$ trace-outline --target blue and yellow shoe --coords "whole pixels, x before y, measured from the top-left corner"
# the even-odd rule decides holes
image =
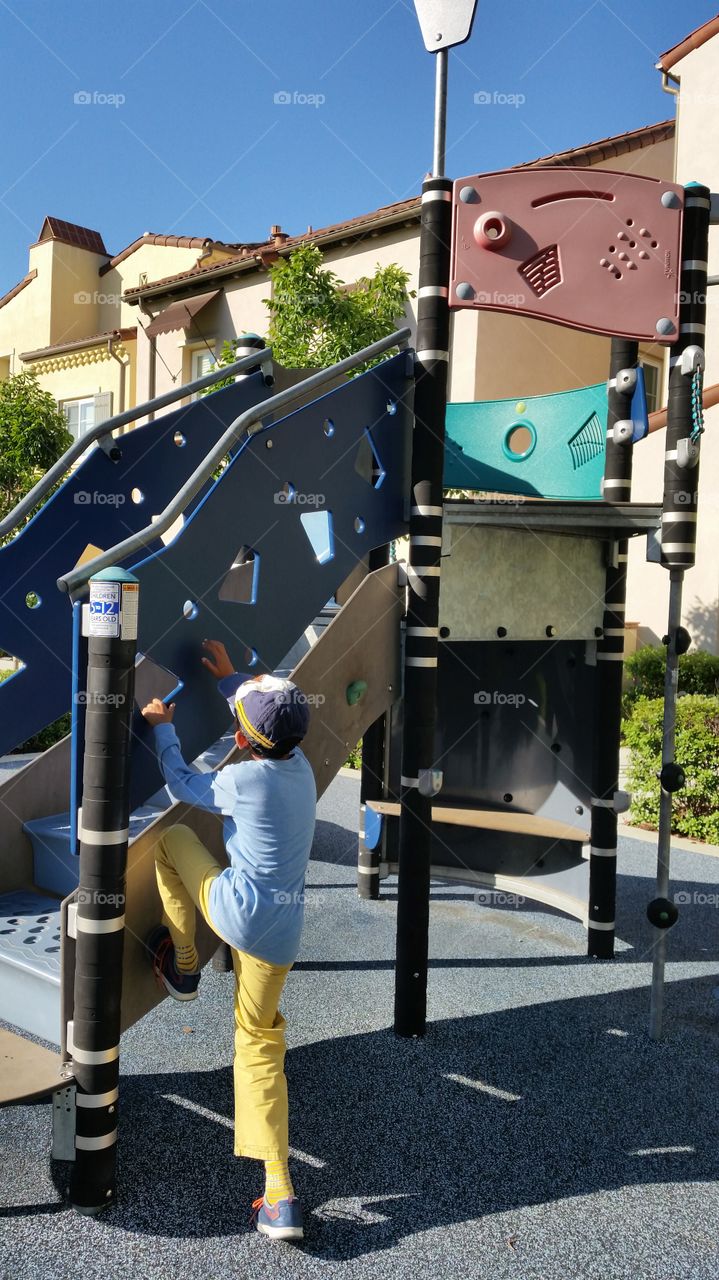
[[[300,1240],[304,1238],[303,1219],[301,1207],[296,1197],[291,1196],[272,1205],[268,1204],[263,1196],[253,1202],[253,1212],[256,1228],[259,1232],[275,1239],[286,1240]]]
[[[192,973],[179,972],[175,965],[175,951],[169,931],[166,926],[160,925],[153,929],[146,939],[145,946],[152,959],[153,969],[159,985],[164,987],[173,998],[179,1001],[190,1001],[197,998],[199,982],[201,976],[200,972]]]

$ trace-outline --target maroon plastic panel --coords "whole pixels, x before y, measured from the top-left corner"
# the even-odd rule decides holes
[[[480,175],[455,181],[453,193],[453,231],[450,306],[515,312],[583,330],[651,341],[673,343],[678,335],[680,249],[684,188],[656,179],[596,169],[550,168]]]

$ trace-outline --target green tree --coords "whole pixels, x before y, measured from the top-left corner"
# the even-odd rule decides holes
[[[316,246],[303,245],[286,259],[282,259],[271,267],[272,297],[265,303],[270,313],[268,341],[278,362],[289,368],[305,367],[324,368],[349,356],[392,332],[402,321],[408,300],[416,295],[407,289],[409,274],[396,264],[376,268],[372,277],[363,277],[354,284],[346,285],[328,268],[324,266],[321,251]]]
[[[4,517],[72,443],[65,416],[51,395],[39,387],[35,375],[29,372],[21,372],[0,382],[0,518]]]

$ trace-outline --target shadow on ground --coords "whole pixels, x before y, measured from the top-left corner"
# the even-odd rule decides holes
[[[390,1248],[403,1237],[506,1210],[640,1184],[710,1181],[719,1177],[719,1113],[716,1109],[714,1063],[687,1027],[669,1043],[652,1044],[643,1033],[647,996],[645,988],[553,1002],[432,1024],[424,1041],[399,1040],[388,1030],[327,1040],[296,1048],[288,1055],[293,1143],[305,1156],[292,1166],[308,1214],[307,1253],[341,1262]],[[184,1238],[220,1236],[236,1231],[238,1208],[258,1193],[257,1164],[231,1158],[231,1133],[219,1118],[232,1115],[232,1081],[230,1068],[217,1072],[130,1076],[123,1079],[120,1161],[121,1202],[101,1219],[115,1231]],[[709,1002],[715,977],[672,984],[673,1004]]]

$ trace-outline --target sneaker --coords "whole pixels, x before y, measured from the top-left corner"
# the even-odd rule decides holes
[[[253,1202],[253,1212],[256,1228],[259,1232],[275,1239],[300,1240],[304,1238],[303,1217],[299,1201],[294,1196],[281,1200],[274,1205],[267,1204],[264,1195]]]
[[[179,1001],[190,1001],[197,998],[201,973],[181,973],[175,968],[174,947],[169,930],[164,926],[157,926],[147,937],[145,947],[152,957],[153,969],[159,985],[164,987],[173,998]]]

